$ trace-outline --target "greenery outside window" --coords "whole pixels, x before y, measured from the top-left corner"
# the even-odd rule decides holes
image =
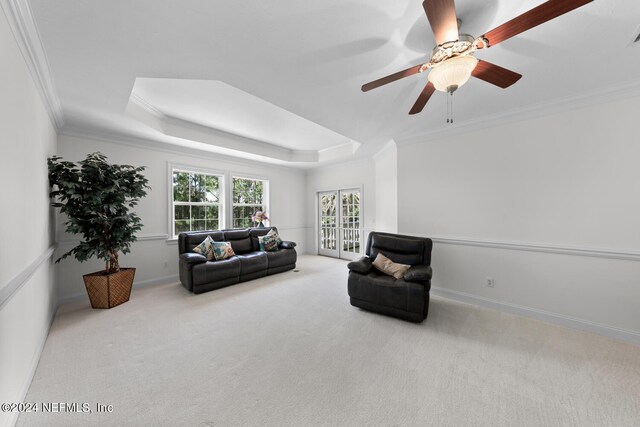
[[[232,182],[232,228],[240,228],[253,227],[257,225],[251,218],[256,211],[260,211],[268,213],[268,181],[258,179],[237,177],[233,177]]]
[[[173,237],[176,238],[179,233],[188,231],[220,229],[223,207],[221,188],[223,188],[223,176],[214,174],[176,169],[172,169],[172,187]]]

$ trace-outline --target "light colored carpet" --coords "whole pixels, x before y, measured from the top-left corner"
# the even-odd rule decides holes
[[[440,298],[432,298],[428,320],[421,324],[413,324],[350,307],[346,291],[347,269],[344,261],[321,257],[301,256],[298,273],[288,272],[194,296],[176,284],[135,290],[129,303],[110,310],[91,310],[85,302],[59,309],[25,402],[88,402],[94,414],[40,413],[22,414],[18,426],[159,426],[617,426],[640,426],[640,346],[639,346]],[[95,403],[114,405],[112,413],[95,413]]]

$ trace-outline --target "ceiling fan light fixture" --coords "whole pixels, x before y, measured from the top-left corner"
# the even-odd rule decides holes
[[[479,60],[470,55],[452,57],[444,61],[430,71],[427,79],[435,86],[436,90],[444,92],[453,92],[467,82],[471,75]]]

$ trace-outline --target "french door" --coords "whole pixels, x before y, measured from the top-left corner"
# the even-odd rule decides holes
[[[318,193],[319,219],[319,225],[318,254],[351,260],[361,255],[361,197],[359,189],[349,189],[323,192]]]

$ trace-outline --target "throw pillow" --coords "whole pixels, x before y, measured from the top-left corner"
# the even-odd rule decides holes
[[[282,241],[276,231],[272,229],[264,236],[259,236],[258,238],[259,242],[260,250],[265,251],[274,251],[278,250],[279,245]]]
[[[213,242],[213,252],[216,260],[221,260],[229,258],[235,256],[235,252],[234,252],[230,242]]]
[[[398,279],[402,279],[407,271],[411,266],[409,265],[397,263],[394,262],[380,253],[379,253],[373,262],[373,266],[382,272]]]
[[[209,260],[214,260],[213,245],[214,242],[209,235],[199,244],[193,248],[193,252],[195,252],[204,256]]]

